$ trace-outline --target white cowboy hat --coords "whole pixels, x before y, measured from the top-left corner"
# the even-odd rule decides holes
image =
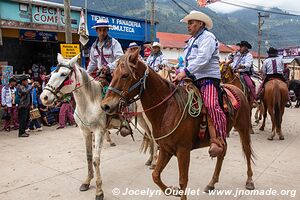
[[[98,20],[97,21],[94,25],[94,26],[91,27],[94,29],[95,29],[99,27],[105,27],[110,28],[114,27],[109,24],[109,20],[106,18],[101,18]]]
[[[152,47],[156,47],[155,46],[160,48],[161,50],[162,46],[160,43],[156,42],[155,41],[152,45]]]
[[[192,11],[182,19],[181,18],[180,22],[188,23],[188,21],[192,20],[196,20],[204,22],[207,29],[212,29],[213,26],[213,22],[211,18],[207,15],[205,13],[193,10],[194,11]]]
[[[133,42],[129,44],[128,48],[140,47],[139,46],[136,42],[135,42]]]

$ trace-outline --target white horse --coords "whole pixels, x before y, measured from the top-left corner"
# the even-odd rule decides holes
[[[94,176],[93,164],[94,165],[96,178],[96,200],[103,200],[104,196],[102,188],[102,181],[100,171],[100,155],[104,137],[107,135],[109,141],[111,142],[108,132],[109,129],[116,128],[116,129],[120,127],[120,121],[116,119],[112,119],[108,125],[107,122],[107,115],[101,110],[102,90],[102,85],[91,77],[77,64],[78,56],[75,57],[69,60],[65,59],[59,53],[57,57],[58,63],[58,69],[51,74],[51,78],[40,96],[42,103],[47,106],[52,105],[54,102],[65,94],[73,93],[76,104],[74,118],[85,138],[86,153],[88,166],[88,174],[86,179],[85,179],[80,187],[80,191],[85,191],[89,189],[90,183]],[[146,131],[146,137],[151,138],[150,130],[142,117],[138,117],[140,126]],[[156,155],[152,154],[146,164],[156,165]],[[153,141],[150,139],[150,149],[154,148]],[[147,148],[146,142],[145,138],[142,147]]]

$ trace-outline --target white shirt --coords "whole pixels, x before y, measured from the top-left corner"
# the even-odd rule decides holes
[[[284,67],[284,63],[283,62],[282,57],[276,56],[278,57],[270,57],[266,59],[263,63],[262,71],[264,75],[277,74],[283,74]]]
[[[245,67],[240,69],[241,72],[250,72],[253,65],[253,57],[251,53],[249,52],[242,54],[239,52],[237,52],[234,56],[233,62],[232,65],[233,69],[236,69],[240,66],[238,65],[242,65]]]
[[[159,65],[166,65],[168,62],[168,60],[165,55],[161,52],[161,53],[158,54],[160,55],[151,54],[148,58],[146,62],[146,64],[156,71],[157,71],[161,70],[159,69]]]
[[[215,78],[220,79],[221,77],[220,73],[219,60],[219,45],[218,41],[214,35],[210,31],[204,30],[202,34],[197,38],[197,36],[190,38],[184,50],[184,57],[186,62],[187,60],[185,71],[190,78],[197,80],[203,78]],[[189,49],[191,48],[189,56],[188,53]]]
[[[112,42],[111,46],[109,48],[105,47],[103,47],[103,55],[107,63],[107,65],[110,69],[112,71],[116,68],[117,60],[123,55],[124,55],[122,48],[120,44],[116,39],[112,38],[111,37],[112,41],[110,42]],[[97,39],[92,46],[90,52],[90,60],[89,64],[87,68],[87,71],[90,75],[90,73],[94,72],[95,69],[101,69],[103,64],[102,65],[102,60],[101,56],[98,52],[96,48],[96,44],[98,48],[100,53],[101,53],[101,48],[103,45],[103,43],[98,42],[98,39]]]

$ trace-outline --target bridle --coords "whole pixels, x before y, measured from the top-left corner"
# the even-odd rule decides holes
[[[135,83],[130,87],[129,87],[128,91],[126,91],[120,90],[111,86],[110,86],[106,89],[109,91],[111,91],[119,95],[120,96],[122,101],[127,105],[128,105],[137,101],[140,99],[143,92],[146,88],[146,80],[149,74],[149,68],[147,65],[147,69],[145,71],[143,76]],[[129,99],[125,96],[129,94],[137,88],[139,87],[140,90],[138,96]]]
[[[76,69],[75,71],[73,66],[72,68],[70,65],[59,64],[57,69],[53,72],[58,72],[61,67],[63,67],[69,69],[71,72],[69,74],[57,88],[49,84],[46,85],[44,89],[52,93],[56,98],[57,99],[61,99],[65,94],[60,91],[62,87],[66,86],[67,85],[71,85],[73,82],[73,80],[71,80],[71,77],[74,71],[75,76],[75,80],[76,82],[75,87],[72,91],[76,90],[79,84],[76,77]]]

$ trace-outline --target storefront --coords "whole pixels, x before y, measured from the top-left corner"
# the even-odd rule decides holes
[[[63,5],[60,4],[40,2],[24,3],[20,1],[6,1],[0,0],[0,28],[2,33],[1,36],[2,46],[0,43],[0,62],[6,62],[14,68],[14,72],[21,73],[25,70],[26,74],[33,64],[43,65],[49,72],[51,66],[56,64],[57,53],[60,52],[60,43],[65,43],[64,26],[64,18]],[[77,30],[79,24],[80,12],[81,8],[76,7],[72,7],[71,16],[72,21],[73,43],[79,43],[78,39]]]

